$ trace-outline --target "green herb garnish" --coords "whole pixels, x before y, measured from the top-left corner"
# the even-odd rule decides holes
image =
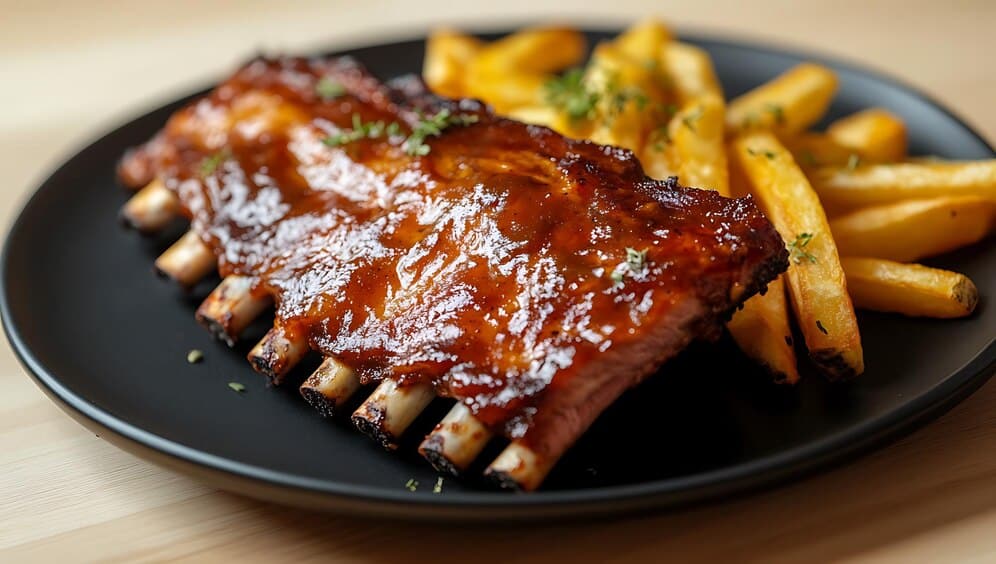
[[[849,155],[846,167],[847,170],[852,171],[856,169],[860,164],[860,156],[853,153]]]
[[[689,129],[694,132],[696,131],[695,124],[701,117],[704,112],[704,107],[700,106],[693,111],[686,115],[681,118],[683,125]]]
[[[434,494],[438,494],[442,492],[443,480],[445,479],[441,476],[436,478],[437,479],[432,491],[433,491]]]
[[[814,237],[813,233],[801,233],[797,235],[796,239],[789,243],[787,247],[790,252],[790,257],[795,264],[801,264],[803,260],[807,260],[812,264],[818,262],[815,256],[807,251],[806,248]]]
[[[322,100],[327,101],[337,98],[345,94],[345,89],[343,85],[336,80],[330,77],[324,77],[319,80],[315,87],[315,92]]]
[[[612,273],[609,277],[616,283],[622,283],[625,277],[627,271],[633,274],[642,272],[646,266],[646,258],[648,250],[638,251],[632,248],[626,247],[626,258],[625,263],[620,264]]]
[[[218,151],[211,155],[204,158],[200,164],[200,173],[201,177],[207,177],[214,173],[222,163],[232,157],[231,153],[227,148]]]
[[[652,144],[652,147],[657,151],[663,151],[666,145],[671,143],[672,139],[670,135],[669,124],[663,124],[650,131],[649,140]]]
[[[783,107],[781,105],[773,103],[766,103],[765,106],[765,111],[771,113],[773,117],[776,124],[781,125],[785,123],[785,116]]]
[[[416,492],[419,482],[413,478],[411,478],[406,482],[405,487],[409,492]]]
[[[203,351],[196,349],[191,349],[187,354],[186,359],[188,363],[193,364],[198,363],[202,361],[204,357]]]
[[[576,68],[567,71],[562,75],[551,79],[544,84],[546,102],[563,113],[572,120],[592,119],[595,115],[600,98],[600,94],[588,88],[584,80],[584,69]]]
[[[246,389],[244,385],[240,383],[236,382],[229,382],[228,387],[232,390],[239,393],[243,393]]]
[[[639,272],[644,269],[646,262],[647,249],[640,251],[627,247],[626,250],[626,262],[630,270],[634,272]]]
[[[759,151],[752,148],[748,148],[747,151],[749,155],[756,156],[762,155],[770,160],[774,160],[777,156],[775,152],[768,150]]]
[[[352,116],[352,129],[344,129],[323,139],[323,143],[329,146],[338,146],[364,139],[374,139],[383,137],[385,134],[390,137],[398,136],[401,132],[400,125],[394,121],[387,125],[384,121],[364,122],[359,114],[355,113]]]
[[[429,137],[437,137],[447,128],[453,126],[466,126],[477,122],[479,118],[473,114],[453,114],[446,108],[434,115],[429,117],[423,116],[413,129],[411,133],[404,143],[406,153],[413,156],[424,156],[430,152],[430,148],[424,141]]]

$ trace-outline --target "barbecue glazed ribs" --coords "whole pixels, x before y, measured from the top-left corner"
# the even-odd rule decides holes
[[[278,382],[308,350],[317,350],[327,361],[301,386],[304,397],[326,415],[366,383],[378,386],[352,417],[360,428],[389,447],[435,395],[457,399],[456,406],[423,444],[421,450],[436,467],[454,472],[465,468],[494,434],[513,441],[487,471],[505,485],[536,488],[552,466],[612,401],[698,337],[716,334],[728,313],[788,267],[785,244],[753,202],[649,179],[630,151],[566,138],[548,129],[499,118],[478,101],[441,99],[428,93],[416,78],[382,84],[350,59],[255,59],[208,95],[176,113],[157,137],[127,155],[118,170],[126,185],[147,186],[124,207],[123,218],[140,229],[157,230],[178,212],[191,219],[191,231],[156,261],[160,271],[190,285],[217,266],[224,280],[201,307],[197,318],[230,344],[253,318],[275,303],[275,326],[249,355],[254,367]]]

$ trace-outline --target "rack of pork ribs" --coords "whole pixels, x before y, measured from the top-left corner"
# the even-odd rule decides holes
[[[274,325],[247,356],[253,368],[278,384],[312,350],[324,356],[322,364],[300,387],[301,395],[324,416],[332,416],[354,395],[373,389],[350,418],[357,428],[390,449],[433,399],[454,403],[418,450],[439,470],[456,474],[468,468],[490,440],[508,441],[484,473],[504,487],[534,490],[561,456],[609,404],[698,337],[714,337],[732,310],[788,267],[783,241],[750,199],[724,199],[713,192],[678,187],[676,179],[650,180],[630,151],[562,137],[552,130],[497,117],[479,101],[439,99],[412,77],[381,83],[352,59],[259,58],[247,64],[209,94],[175,113],[156,137],[125,155],[118,170],[123,184],[140,189],[122,208],[123,221],[142,232],[157,232],[181,216],[190,220],[190,230],[155,260],[156,271],[189,288],[217,269],[223,279],[196,311],[196,319],[230,347],[254,319],[273,309]],[[428,117],[460,117],[440,131],[429,131],[420,150],[411,135]],[[323,96],[323,82],[342,91]]]

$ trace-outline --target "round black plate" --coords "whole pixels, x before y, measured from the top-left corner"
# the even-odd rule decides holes
[[[805,366],[804,382],[795,388],[775,387],[728,342],[697,345],[667,366],[666,372],[631,391],[606,412],[552,473],[541,491],[526,495],[494,491],[479,482],[447,479],[440,494],[431,493],[437,476],[413,451],[418,438],[443,413],[430,408],[397,454],[385,453],[342,421],[323,420],[297,396],[295,385],[272,390],[245,362],[246,349],[266,329],[260,324],[235,351],[215,342],[194,322],[193,311],[212,284],[210,280],[188,296],[151,275],[152,260],[183,230],[181,224],[160,237],[144,239],[119,227],[116,213],[129,195],[115,183],[114,166],[125,149],[149,138],[184,101],[177,101],[128,123],[85,148],[52,174],[28,203],[8,236],[3,264],[3,325],[16,352],[43,389],[74,417],[122,447],[196,475],[221,488],[290,503],[383,515],[494,520],[588,515],[700,501],[777,483],[863,452],[943,412],[987,381],[996,364],[996,308],[985,302],[973,318],[953,321],[918,320],[889,315],[860,315],[868,372],[853,383],[831,386]],[[711,52],[728,96],[738,94],[805,59],[819,60],[838,70],[842,86],[827,119],[875,105],[895,111],[910,125],[912,153],[960,159],[992,159],[994,151],[966,125],[927,98],[887,78],[834,61],[732,42],[686,37]],[[357,49],[349,52],[384,78],[420,70],[424,44],[417,40]],[[996,288],[996,245],[980,244],[932,262],[970,275],[989,299]],[[205,362],[190,366],[184,357],[193,347],[205,351]],[[421,484],[414,494],[404,487],[410,478]],[[244,383],[246,393],[235,393],[228,382]],[[591,33],[593,41],[609,36],[605,33]]]

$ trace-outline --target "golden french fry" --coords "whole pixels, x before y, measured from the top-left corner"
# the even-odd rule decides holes
[[[659,61],[659,55],[661,48],[671,40],[671,33],[663,23],[653,18],[649,18],[630,26],[612,42],[620,52],[645,65],[657,65]]]
[[[586,40],[581,33],[573,29],[557,27],[523,29],[522,30],[486,45],[475,58],[470,66],[472,78],[481,75],[504,75],[508,73],[527,74],[546,74],[555,72],[577,65],[582,61],[586,47]]]
[[[432,32],[427,42],[423,65],[423,78],[430,89],[437,94],[453,98],[459,98],[467,95],[464,82],[470,62],[482,48],[482,42],[476,38],[450,30],[443,29]]]
[[[472,80],[467,82],[467,96],[480,99],[492,106],[498,113],[505,114],[518,107],[525,106],[541,106],[544,102],[544,85],[547,79],[540,75],[514,74],[506,75],[487,75],[475,76]]]
[[[770,132],[756,132],[739,136],[733,143],[733,154],[750,183],[752,192],[776,228],[789,243],[792,259],[787,275],[789,291],[796,317],[813,361],[831,379],[841,379],[857,375],[863,371],[863,355],[859,330],[844,275],[826,217],[818,198],[801,170],[794,162],[791,155]]]
[[[557,111],[553,108],[549,106],[521,106],[511,110],[506,114],[510,118],[526,123],[546,126],[559,131],[558,126],[560,121],[560,117]]]
[[[707,52],[697,47],[682,42],[669,42],[662,48],[661,55],[664,69],[674,89],[680,103],[684,104],[697,97],[711,94],[723,99],[723,93],[710,58]]]
[[[830,226],[839,251],[844,256],[873,257],[908,262],[950,251],[980,241],[988,235],[996,222],[996,202],[976,196],[943,196],[933,199],[904,201],[861,209],[832,220]]]
[[[681,183],[687,186],[717,190],[723,195],[728,197],[730,193],[726,152],[724,140],[724,104],[721,98],[711,95],[706,95],[692,100],[683,106],[671,121],[669,127],[672,153],[671,162],[677,163],[678,173]]]
[[[848,166],[849,162],[853,167],[861,162],[861,157],[853,150],[839,144],[823,133],[809,132],[805,132],[785,137],[780,140],[788,148],[797,164],[807,170],[820,166]]]
[[[827,136],[838,144],[854,151],[864,159],[875,162],[895,162],[903,160],[907,153],[907,133],[904,121],[883,109],[871,108],[834,121],[827,129]]]
[[[599,93],[597,116],[590,137],[595,142],[623,147],[639,153],[643,147],[643,140],[649,129],[657,124],[650,114],[650,110],[662,101],[664,93],[655,71],[627,56],[610,43],[603,43],[597,47],[593,53],[583,79],[592,91]]]
[[[846,275],[848,287],[854,303],[857,307],[876,311],[900,313],[909,316],[944,318],[955,318],[970,315],[978,303],[978,291],[973,282],[962,274],[915,264],[905,264],[881,259],[845,257],[841,261]]]
[[[737,345],[748,357],[765,367],[774,377],[776,383],[794,384],[799,381],[799,376],[788,316],[788,309],[783,279],[780,277],[768,284],[767,292],[763,295],[755,295],[745,302],[742,309],[735,312],[726,326]]]
[[[796,384],[799,377],[789,321],[783,276],[769,284],[765,294],[751,297],[735,312],[726,326],[737,345],[746,355],[767,369],[772,375],[776,383]],[[685,128],[686,132],[676,131],[673,135],[674,150],[670,151],[680,164],[679,168],[688,185],[714,189],[726,198],[732,196],[729,182],[726,149],[723,140],[723,101],[707,94],[702,99],[705,105],[695,130]],[[694,115],[696,103],[692,102],[675,117],[672,128],[677,128],[682,116]],[[684,168],[690,162],[697,163],[689,171]]]
[[[861,165],[854,167],[823,167],[813,170],[810,176],[813,186],[826,206],[838,211],[917,198],[930,198],[942,196],[978,196],[996,202],[996,160],[985,161],[929,162]]]
[[[643,165],[645,174],[652,178],[659,179],[663,179],[673,176],[679,176],[678,167],[671,162],[669,154],[671,152],[665,150],[656,143],[654,144],[647,144],[640,155],[640,161]]]
[[[730,101],[727,113],[727,131],[732,134],[755,130],[771,130],[783,136],[801,132],[820,119],[826,111],[837,88],[837,76],[828,68],[814,64],[803,63],[768,82]]]

